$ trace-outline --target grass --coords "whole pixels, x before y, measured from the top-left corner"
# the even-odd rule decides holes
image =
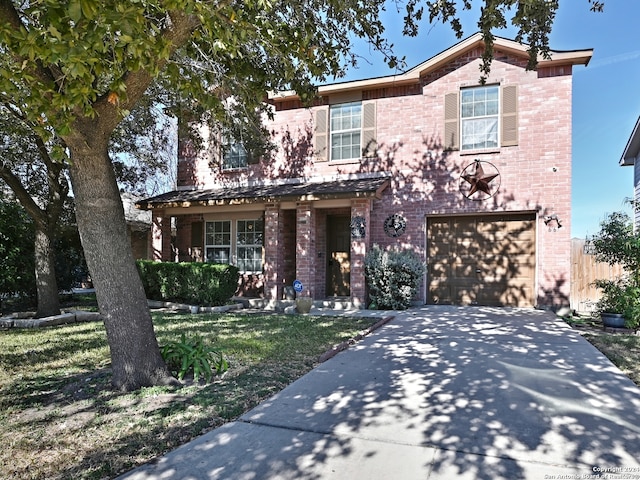
[[[640,336],[636,335],[620,334],[594,333],[584,334],[585,338],[608,358],[625,374],[635,383],[640,386]]]
[[[0,479],[97,479],[112,478],[169,451],[210,430],[236,418],[313,368],[322,352],[372,325],[375,319],[257,314],[198,315],[157,313],[153,315],[159,344],[180,338],[181,334],[198,334],[222,351],[230,364],[230,371],[208,384],[187,382],[181,387],[154,387],[127,394],[113,392],[110,388],[109,354],[103,324],[95,322],[42,329],[0,331]],[[584,329],[583,335],[640,386],[640,336],[605,333],[597,321],[586,317],[566,319],[576,328]],[[81,298],[83,308],[92,308],[92,298]]]
[[[137,466],[239,416],[313,368],[323,352],[370,326],[376,319],[258,314],[203,314],[197,315],[157,313],[153,315],[159,344],[179,338],[182,333],[197,333],[223,352],[230,365],[229,372],[207,384],[187,382],[181,387],[145,388],[127,395],[110,390],[109,354],[103,324],[95,322],[42,329],[0,331],[0,479],[85,479],[112,478]]]
[[[602,321],[598,318],[588,315],[575,315],[564,319],[566,322],[574,328],[581,330],[584,338],[597,348],[601,352],[638,386],[640,386],[640,336],[634,334],[630,331],[623,333],[607,331],[603,329]]]

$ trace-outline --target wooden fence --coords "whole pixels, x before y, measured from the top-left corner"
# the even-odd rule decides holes
[[[571,309],[581,312],[589,312],[593,310],[594,303],[600,298],[600,292],[591,283],[597,279],[615,279],[623,273],[623,269],[618,265],[609,266],[609,264],[595,261],[594,256],[585,251],[585,239],[572,238],[571,243],[571,286],[570,303]]]

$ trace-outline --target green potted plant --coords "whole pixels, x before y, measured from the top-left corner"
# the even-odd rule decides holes
[[[596,311],[600,314],[604,327],[624,327],[636,329],[640,323],[640,288],[634,284],[634,282],[628,279],[619,279],[615,280],[595,280],[594,285],[602,291],[602,296],[596,305]]]

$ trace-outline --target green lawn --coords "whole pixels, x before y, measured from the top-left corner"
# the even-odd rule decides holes
[[[209,384],[186,382],[183,387],[146,388],[129,395],[110,391],[109,356],[103,324],[96,322],[42,329],[0,330],[0,479],[48,479],[113,478],[214,428],[239,416],[313,368],[324,351],[373,325],[376,319],[255,314],[188,315],[163,313],[153,315],[159,343],[179,339],[182,334],[199,334],[222,351],[230,364],[229,371]],[[640,383],[640,336],[604,333],[590,320],[574,326],[588,329],[584,336],[606,355],[639,385]]]
[[[189,315],[188,314],[153,314],[159,344],[180,338],[181,334],[199,334],[223,352],[230,365],[229,371],[209,384],[186,382],[184,387],[147,388],[130,394],[113,393],[109,387],[109,356],[103,324],[95,322],[43,329],[0,331],[0,475],[1,479],[26,479],[111,478],[174,448],[242,414],[313,368],[325,351],[372,325],[377,319],[258,314]]]

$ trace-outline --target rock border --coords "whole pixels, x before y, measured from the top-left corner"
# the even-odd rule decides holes
[[[101,321],[102,318],[99,312],[91,312],[79,310],[73,310],[53,316],[40,318],[22,318],[25,314],[15,314],[4,317],[0,317],[0,328],[36,328],[92,321]]]
[[[0,329],[21,328],[37,328],[93,321],[102,321],[102,317],[99,312],[91,312],[80,310],[69,310],[58,315],[40,318],[33,318],[36,312],[17,312],[7,316],[0,317]],[[237,303],[228,305],[213,307],[206,307],[169,302],[165,302],[148,300],[149,308],[154,309],[168,309],[174,311],[183,311],[193,313],[222,313],[243,308],[243,304]]]
[[[243,307],[242,303],[237,303],[221,306],[209,307],[171,302],[158,301],[154,300],[148,300],[149,309],[168,309],[176,311],[183,311],[193,313],[224,313],[231,310],[242,309]]]

